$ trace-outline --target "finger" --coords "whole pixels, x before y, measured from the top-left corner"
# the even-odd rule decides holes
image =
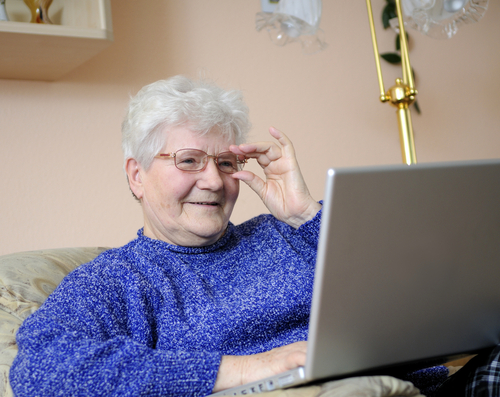
[[[265,182],[259,177],[250,171],[240,171],[236,173],[231,174],[232,178],[237,179],[245,183],[262,199],[264,198],[265,186]]]
[[[274,142],[263,141],[230,146],[229,150],[238,155],[242,155],[248,158],[252,158],[256,159],[261,167],[266,168],[274,161],[284,158],[295,159],[295,153],[293,145],[289,138],[284,133],[273,127],[270,127],[269,132],[274,138],[278,140],[279,145]]]
[[[270,165],[274,161],[279,160],[282,156],[280,149],[275,150],[270,150],[264,153],[260,152],[244,152],[240,150],[230,150],[234,153],[247,159],[253,159],[257,160],[258,164],[264,169]],[[239,153],[245,153],[243,154],[237,154]]]
[[[291,369],[296,368],[296,367],[305,365],[306,361],[306,353],[301,351],[299,351],[292,353],[287,359],[287,364],[290,370]]]
[[[274,149],[279,148],[274,142],[262,141],[257,142],[245,143],[238,145],[230,145],[229,150],[236,154],[240,154],[244,155],[253,152],[257,152],[264,153]],[[293,145],[291,141],[288,136],[279,130],[274,127],[270,127],[269,130],[270,134],[276,139],[278,140],[282,147],[286,147],[289,149],[294,150]]]
[[[272,136],[277,139],[280,145],[279,146],[273,142],[258,142],[247,144],[243,144],[239,146],[240,152],[248,157],[256,158],[261,165],[266,166],[268,165],[270,161],[276,161],[282,157],[295,159],[295,150],[293,144],[287,135],[274,127],[270,127],[269,131]]]
[[[269,130],[270,134],[281,144],[282,148],[286,155],[293,156],[295,156],[295,152],[292,141],[290,140],[286,134],[279,130],[274,127],[270,127]]]
[[[276,143],[263,141],[264,142],[256,142],[245,144],[240,144],[239,146],[235,146],[231,145],[229,149],[234,153],[239,155],[243,155],[248,158],[256,158],[254,159],[264,158],[263,156],[268,159],[272,161],[279,159],[282,155],[281,149]]]

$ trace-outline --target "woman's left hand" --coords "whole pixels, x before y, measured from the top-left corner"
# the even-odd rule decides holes
[[[265,181],[250,171],[241,171],[231,175],[235,178],[244,182],[257,193],[271,213],[278,219],[296,228],[314,217],[321,207],[311,196],[303,178],[295,155],[295,151],[292,143],[286,135],[273,127],[269,131],[272,136],[277,139],[280,145],[273,142],[261,142],[229,146],[232,152],[239,155],[243,155],[247,158],[255,158],[265,173]]]

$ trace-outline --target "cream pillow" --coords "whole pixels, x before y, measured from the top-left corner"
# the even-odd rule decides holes
[[[35,312],[66,275],[78,266],[91,260],[109,248],[94,247],[90,248],[65,248],[16,253],[0,257],[0,396],[9,397],[13,396],[9,383],[9,369],[17,353],[17,347],[15,337],[17,330],[21,324],[31,313]]]

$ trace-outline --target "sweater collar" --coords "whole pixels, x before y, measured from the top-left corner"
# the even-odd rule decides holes
[[[139,229],[137,233],[138,236],[137,241],[139,247],[147,250],[152,249],[157,250],[161,252],[168,251],[187,254],[202,254],[216,251],[227,245],[234,233],[234,225],[230,222],[229,222],[225,232],[221,238],[218,241],[211,245],[198,247],[189,247],[170,244],[161,240],[155,239],[148,237],[143,234],[143,228]]]

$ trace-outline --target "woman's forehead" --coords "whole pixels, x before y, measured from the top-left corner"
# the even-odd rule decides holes
[[[222,151],[227,150],[229,146],[235,143],[234,138],[229,137],[221,133],[219,129],[214,128],[207,133],[203,133],[195,132],[185,125],[180,127],[176,127],[164,132],[165,136],[165,144],[164,149],[169,152],[185,148],[193,148],[207,151]]]

